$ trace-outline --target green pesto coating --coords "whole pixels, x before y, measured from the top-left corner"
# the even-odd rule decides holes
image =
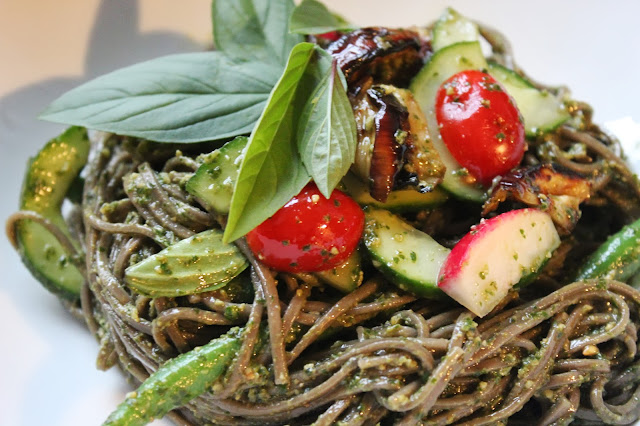
[[[135,426],[144,425],[165,415],[170,411],[187,403],[196,397],[208,390],[227,368],[241,345],[240,332],[223,336],[168,361],[141,384],[139,388],[117,407],[103,424],[103,426]]]
[[[640,268],[640,218],[634,222],[624,227],[618,232],[607,239],[587,260],[577,273],[576,281],[600,277],[610,279],[625,281],[633,276]]]
[[[20,202],[20,209],[38,213],[55,225],[73,242],[61,211],[62,204],[74,182],[87,161],[90,145],[86,129],[79,127],[70,127],[63,133],[46,144],[30,162],[24,179]],[[27,219],[16,224],[16,233],[21,259],[33,275],[49,290],[61,297],[72,301],[78,299],[84,278],[56,237],[40,224]],[[78,244],[75,249],[81,250]]]
[[[243,153],[248,141],[247,137],[239,136],[208,155],[204,163],[189,180],[186,185],[187,191],[194,196],[210,211],[214,211],[220,214],[228,214],[233,193],[233,189],[237,179]]]
[[[213,290],[223,287],[235,277],[248,267],[248,263],[246,259],[235,245],[221,242],[223,233],[220,229],[210,229],[187,238],[167,247],[161,251],[127,268],[125,272],[125,281],[129,287],[142,294],[152,297],[175,297]]]

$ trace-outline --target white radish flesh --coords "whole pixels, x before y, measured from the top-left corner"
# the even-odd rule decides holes
[[[512,287],[536,272],[543,266],[560,243],[560,239],[549,215],[541,211],[533,209],[522,209],[507,212],[478,224],[455,245],[439,272],[438,286],[451,297],[480,317],[487,315],[507,294]]]

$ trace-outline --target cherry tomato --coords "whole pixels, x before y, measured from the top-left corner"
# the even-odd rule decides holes
[[[332,31],[324,33],[320,34],[317,34],[316,37],[332,42],[338,40],[342,35],[343,34],[339,31]]]
[[[494,177],[504,174],[520,163],[526,148],[525,135],[523,122],[515,103],[493,77],[481,71],[470,70],[458,73],[443,83],[438,91],[436,99],[436,115],[442,139],[453,156],[475,178],[484,185],[489,185]]]
[[[322,195],[315,184],[311,183],[272,216],[247,234],[246,239],[256,257],[268,266],[278,270],[292,272],[328,270],[344,262],[358,245],[364,227],[364,213],[358,204],[339,190],[334,190],[328,200]]]

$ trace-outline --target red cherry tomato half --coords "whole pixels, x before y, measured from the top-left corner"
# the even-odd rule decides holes
[[[438,91],[436,99],[436,115],[442,139],[453,156],[474,177],[484,185],[489,185],[494,177],[504,174],[521,162],[526,146],[523,122],[515,103],[493,77],[486,73],[475,70],[459,72],[443,83]]]
[[[334,190],[328,200],[322,195],[315,184],[311,183],[272,216],[247,234],[246,239],[251,249],[258,258],[268,266],[278,270],[291,272],[314,271],[329,269],[344,262],[358,245],[364,227],[364,213],[358,204],[339,190]]]

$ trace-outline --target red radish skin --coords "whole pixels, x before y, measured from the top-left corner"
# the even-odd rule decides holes
[[[536,209],[522,209],[507,212],[478,224],[454,246],[440,270],[438,281],[438,286],[451,297],[480,317],[485,316],[506,296],[510,289],[525,277],[535,272],[543,265],[560,243],[560,239],[549,215]]]

